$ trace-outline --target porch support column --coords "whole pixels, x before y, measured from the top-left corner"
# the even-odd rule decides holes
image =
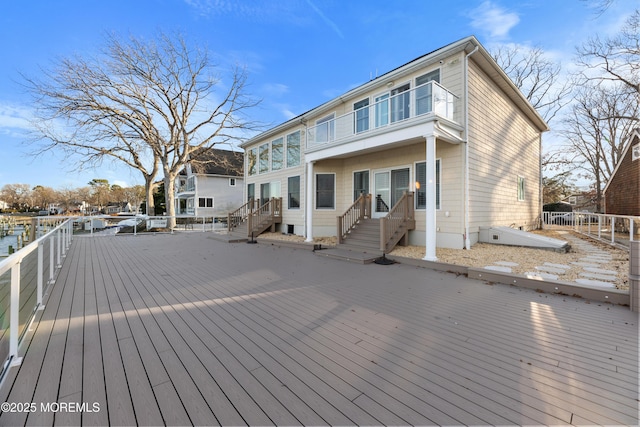
[[[433,261],[437,261],[436,252],[436,149],[436,136],[432,134],[425,137],[426,139],[426,201],[425,256],[422,260]]]
[[[306,210],[306,228],[306,242],[313,242],[313,203],[314,199],[313,194],[314,183],[313,185],[314,171],[314,162],[307,162],[306,192],[305,196]]]

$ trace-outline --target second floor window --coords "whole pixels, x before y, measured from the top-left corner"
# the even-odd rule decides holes
[[[369,129],[369,100],[368,98],[354,104],[354,129],[355,133],[358,133],[366,131]]]
[[[264,144],[259,147],[259,173],[264,173],[269,171],[269,144],[267,143],[268,144]]]
[[[278,170],[282,169],[283,165],[283,139],[282,137],[275,140],[271,142],[271,170]]]
[[[315,142],[327,142],[335,140],[335,122],[334,117],[336,115],[332,114],[316,121],[316,133]]]
[[[286,136],[287,152],[287,167],[298,166],[300,163],[300,131],[297,131]]]

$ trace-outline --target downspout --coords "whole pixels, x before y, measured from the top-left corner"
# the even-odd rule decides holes
[[[465,205],[465,238],[464,245],[467,250],[471,249],[470,234],[470,218],[469,179],[469,100],[468,67],[469,61],[469,57],[479,50],[479,46],[476,46],[472,51],[465,56],[464,72],[465,110]]]

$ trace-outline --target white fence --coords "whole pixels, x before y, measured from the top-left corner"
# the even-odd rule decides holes
[[[1,376],[5,373],[9,366],[19,365],[22,359],[18,357],[18,350],[20,342],[24,335],[37,310],[43,308],[42,299],[47,287],[53,283],[71,242],[72,234],[72,221],[62,218],[56,226],[48,222],[48,232],[0,262],[0,350]],[[45,227],[43,223],[38,226],[37,230],[42,233]]]
[[[214,231],[223,231],[227,229],[226,222],[228,217],[198,216],[148,216],[144,215],[134,216],[102,216],[72,217],[75,234],[105,235],[128,234],[133,234],[135,235],[147,232],[201,231],[199,232]]]
[[[565,229],[570,229],[577,232],[613,245],[629,247],[629,241],[636,241],[640,239],[640,216],[627,216],[591,213],[587,212],[543,212],[543,228],[550,229],[558,228]]]

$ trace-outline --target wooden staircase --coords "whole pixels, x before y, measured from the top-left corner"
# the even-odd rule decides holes
[[[228,220],[227,225],[229,234],[232,235],[245,238],[251,238],[256,237],[268,229],[275,231],[275,225],[282,222],[282,198],[271,198],[261,205],[256,201],[252,200],[248,202],[235,211],[228,214]]]
[[[380,219],[367,218],[363,218],[355,224],[345,236],[339,246],[340,248],[359,252],[373,253],[382,255],[382,251],[380,249]]]
[[[356,252],[375,253],[380,255],[388,253],[398,244],[405,246],[408,244],[408,231],[415,229],[415,223],[413,203],[413,192],[407,192],[402,196],[385,217],[378,219],[371,218],[371,195],[361,195],[345,213],[338,217],[338,247]]]

